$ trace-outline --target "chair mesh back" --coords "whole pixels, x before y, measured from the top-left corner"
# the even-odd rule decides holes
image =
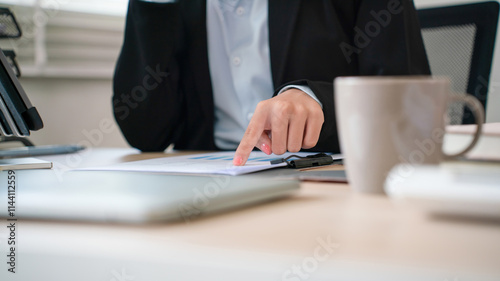
[[[451,81],[452,93],[459,95],[463,95],[467,92],[469,76],[477,29],[475,24],[469,24],[465,25],[450,26],[422,29],[422,34],[431,69],[433,75],[438,76],[448,76]],[[463,104],[450,104],[448,112],[451,124],[461,124],[463,116],[464,108]]]
[[[486,110],[489,85],[500,7],[499,1],[487,1],[469,4],[445,6],[417,10],[425,46],[428,54],[432,75],[450,77],[453,91],[461,94],[466,93],[476,96]],[[470,124],[475,123],[475,119],[470,109],[460,104],[456,104],[451,107],[450,124]]]
[[[17,38],[21,37],[22,33],[22,32],[18,24],[10,10],[7,8],[0,8],[0,38]]]

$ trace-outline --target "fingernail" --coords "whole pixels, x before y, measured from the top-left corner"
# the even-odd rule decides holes
[[[271,154],[271,150],[270,146],[266,144],[262,144],[261,146],[261,150],[268,155]]]
[[[240,166],[242,164],[243,160],[241,156],[236,156],[233,160],[233,164],[236,166]]]

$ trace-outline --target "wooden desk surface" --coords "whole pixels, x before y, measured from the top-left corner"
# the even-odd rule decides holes
[[[29,252],[43,253],[48,252],[59,255],[79,253],[83,255],[102,255],[112,252],[120,257],[131,255],[151,259],[164,257],[165,253],[175,248],[179,251],[195,248],[195,252],[201,249],[293,257],[299,261],[314,254],[315,247],[328,240],[340,245],[328,259],[381,261],[391,263],[417,265],[429,265],[446,268],[478,270],[482,272],[500,273],[500,222],[495,221],[434,217],[414,207],[395,203],[385,196],[360,194],[351,191],[346,184],[304,182],[298,195],[291,198],[198,219],[189,223],[178,223],[139,225],[115,225],[69,222],[45,221],[20,221],[19,238],[22,243],[20,249]],[[85,156],[79,165],[105,164],[166,156],[165,154],[139,154],[131,150],[110,149],[93,151]],[[64,163],[65,155],[50,158]]]

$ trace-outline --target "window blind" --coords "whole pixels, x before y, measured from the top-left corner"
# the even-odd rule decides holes
[[[23,77],[39,77],[106,78],[111,78],[122,42],[127,1],[123,0],[110,0],[104,1],[86,0],[0,0],[0,6],[9,7],[14,13],[23,31],[23,37],[17,40],[6,39],[0,41],[0,47],[15,50]]]

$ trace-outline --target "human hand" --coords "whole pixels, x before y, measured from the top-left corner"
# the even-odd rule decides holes
[[[237,149],[232,163],[237,166],[241,166],[245,164],[253,148],[256,147],[268,155],[272,153],[280,155],[287,151],[292,152],[298,152],[301,148],[306,149],[314,147],[318,141],[321,129],[324,121],[324,117],[322,109],[318,102],[302,91],[297,89],[291,88],[277,96],[267,100],[261,101],[258,105],[240,144]]]

